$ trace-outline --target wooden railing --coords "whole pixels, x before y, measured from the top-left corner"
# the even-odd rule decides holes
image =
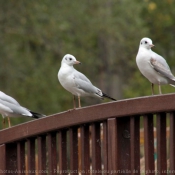
[[[64,112],[52,115],[45,118],[33,121],[0,131],[0,174],[17,174],[24,175],[45,174],[49,175],[56,174],[96,174],[100,175],[115,174],[175,174],[175,94],[168,94],[170,95],[153,96],[124,100],[102,104]],[[170,133],[167,135],[166,129]],[[143,135],[139,132],[142,131]]]

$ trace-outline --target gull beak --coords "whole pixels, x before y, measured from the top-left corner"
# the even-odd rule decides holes
[[[154,47],[156,45],[151,44],[150,47]]]
[[[81,64],[81,62],[77,61],[75,61],[74,64]]]

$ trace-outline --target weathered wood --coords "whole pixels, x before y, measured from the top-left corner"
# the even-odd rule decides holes
[[[74,128],[70,128],[69,131],[70,147],[70,174],[73,175],[78,175],[79,170],[78,169],[78,160],[79,162],[78,157],[78,127],[72,127]]]
[[[140,116],[132,116],[130,119],[130,136],[131,152],[130,156],[131,158],[131,175],[140,175]]]
[[[144,118],[144,143],[145,159],[145,175],[151,175],[155,174],[154,161],[154,144],[153,127],[153,115],[151,114],[147,115],[145,115]]]
[[[21,170],[30,170],[28,175],[33,174],[36,169],[35,164],[37,165],[35,158],[35,154],[38,155],[38,166],[39,170],[47,170],[45,174],[78,174],[78,172],[82,172],[82,174],[104,174],[102,175],[113,174],[127,174],[140,174],[140,160],[139,155],[140,151],[139,134],[139,118],[144,115],[144,142],[145,164],[145,174],[155,174],[154,161],[154,147],[153,124],[153,114],[158,112],[157,119],[157,146],[158,159],[157,166],[162,175],[167,170],[166,149],[166,119],[165,115],[171,111],[170,122],[170,170],[175,170],[175,124],[174,114],[175,98],[175,94],[172,95],[166,95],[140,98],[108,103],[69,111],[65,112],[41,119],[0,131],[0,159],[0,169]],[[37,139],[38,147],[35,149],[35,140]],[[78,128],[80,128],[80,138],[78,139]],[[79,162],[81,162],[80,171],[78,171]],[[77,144],[80,139],[80,145]],[[25,153],[27,159],[25,161]],[[78,156],[78,150],[80,154]],[[26,150],[25,147],[25,141],[26,145]]]
[[[107,121],[104,121],[103,123],[102,142],[102,157],[103,171],[103,175],[107,175],[108,174],[107,169],[108,171],[108,140],[107,133],[108,135],[107,131],[108,133],[107,125]]]
[[[114,118],[112,118],[107,120],[107,129],[108,145],[108,170],[110,174],[117,174],[113,171],[117,171],[117,130],[116,119]]]
[[[170,170],[169,168],[170,175],[175,175],[175,113],[173,112],[171,113],[170,114],[170,136],[169,140],[170,146],[169,154],[171,155],[169,155],[170,159]]]
[[[27,167],[28,175],[33,175],[36,169],[35,168],[35,138],[31,138],[27,140],[27,165],[28,165]]]
[[[49,133],[47,137],[48,141],[48,171],[50,175],[54,175],[57,174],[57,153],[56,146],[57,148],[56,141],[56,134],[57,136],[56,132],[52,133]]]
[[[17,170],[17,144],[15,143],[9,143],[11,144],[6,144],[6,170],[8,170],[14,172]]]
[[[0,170],[2,170],[1,175],[6,175],[6,171],[5,173],[6,167],[6,145],[4,144],[2,145],[0,145]]]
[[[67,161],[67,130],[61,130],[58,134],[58,141],[59,157],[59,174],[62,175],[66,175],[68,174]]]
[[[102,160],[101,162],[101,140],[100,136],[101,132],[100,127],[100,123],[93,123],[91,126],[91,136],[92,140],[91,138],[92,145],[91,143],[92,151],[92,173],[95,175],[101,175],[102,173],[101,168],[102,170],[101,164]]]
[[[23,139],[24,138],[33,136],[38,135],[63,128],[81,124],[89,122],[93,122],[101,120],[105,120],[112,117],[122,117],[136,115],[153,113],[173,111],[175,104],[175,94],[167,94],[169,95],[153,96],[145,97],[119,101],[115,102],[106,103],[83,108],[60,113],[48,117],[33,121],[13,127],[12,128],[0,131],[0,145],[5,143]],[[58,121],[59,118],[59,123]]]
[[[128,117],[124,117],[126,118],[117,118],[116,122],[117,124],[117,175],[123,175],[123,172],[128,171],[125,173],[130,174],[131,172],[131,160],[130,149],[131,151],[130,142],[130,118]]]
[[[166,169],[167,171],[167,161],[166,150],[167,152],[166,147],[166,114],[164,113],[160,113],[158,114],[157,115],[157,175],[165,175],[167,174]]]
[[[81,135],[80,133],[81,145],[81,172],[84,174],[89,175],[90,173],[90,152],[89,143],[90,145],[89,140],[89,125],[87,124],[88,125],[81,126],[80,131]]]
[[[17,171],[18,169],[18,175],[25,175],[25,141],[21,141],[17,143],[17,169],[18,167]]]
[[[46,161],[47,161],[46,156],[47,151],[46,150],[46,136],[44,135],[45,136],[40,136],[37,138],[38,144],[38,170],[39,174],[45,175],[47,174]]]

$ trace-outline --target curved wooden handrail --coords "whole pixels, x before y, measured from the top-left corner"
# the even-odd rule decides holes
[[[41,135],[51,131],[56,131],[60,129],[67,128],[75,125],[79,125],[83,124],[106,120],[106,119],[111,118],[128,116],[141,115],[152,113],[166,112],[175,111],[175,94],[165,94],[167,95],[148,96],[130,99],[118,100],[120,101],[105,103],[101,104],[87,107],[82,107],[84,108],[74,110],[70,110],[56,114],[37,120],[32,121],[22,124],[15,126],[11,128],[0,131],[0,144],[8,143],[11,142],[28,138],[34,136]]]

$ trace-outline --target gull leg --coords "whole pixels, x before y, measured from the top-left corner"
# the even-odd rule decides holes
[[[151,83],[152,95],[154,95],[154,85],[155,84]]]
[[[159,85],[159,94],[162,94],[160,82]]]
[[[73,95],[73,101],[74,109],[76,109],[76,106],[75,95]]]
[[[78,100],[79,108],[81,108],[81,105],[80,96],[78,96]]]
[[[9,116],[8,118],[7,116],[8,120],[9,127],[11,127],[11,124]]]

